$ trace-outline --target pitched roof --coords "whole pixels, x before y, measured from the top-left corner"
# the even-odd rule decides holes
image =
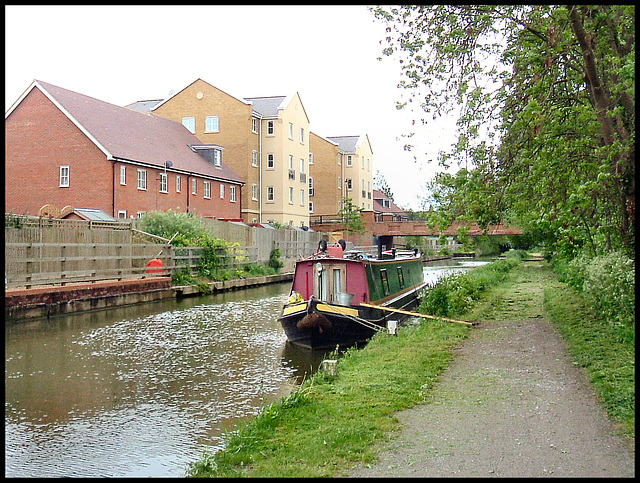
[[[33,88],[39,88],[78,128],[84,132],[109,159],[117,159],[162,168],[167,160],[173,163],[171,171],[190,173],[222,180],[244,184],[243,180],[223,162],[221,167],[216,167],[190,147],[195,145],[200,146],[204,144],[180,123],[151,114],[144,114],[128,108],[118,106],[43,82],[35,80],[24,96]]]
[[[278,117],[278,110],[283,103],[283,101],[288,97],[284,96],[273,96],[271,97],[260,97],[244,98],[244,100],[253,103],[253,110],[259,114],[265,117]]]
[[[393,214],[402,216],[406,216],[406,212],[401,208],[396,205],[386,194],[379,190],[373,189],[374,208],[374,212],[385,213]],[[383,201],[388,201],[389,207],[388,207],[383,204]]]
[[[333,141],[339,145],[340,150],[346,153],[355,153],[358,146],[357,144],[360,136],[333,136],[326,139]]]
[[[125,107],[136,111],[144,113],[149,113],[157,105],[163,101],[163,99],[159,99],[157,100],[144,100],[133,103],[126,106]]]

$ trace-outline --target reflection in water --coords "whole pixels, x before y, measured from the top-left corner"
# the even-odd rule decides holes
[[[174,300],[13,324],[5,328],[5,477],[156,476],[182,476],[188,462],[196,461],[204,450],[219,448],[224,432],[232,429],[239,420],[257,414],[261,407],[286,395],[319,366],[325,355],[288,344],[277,318],[288,294],[289,284],[285,283],[210,296]]]

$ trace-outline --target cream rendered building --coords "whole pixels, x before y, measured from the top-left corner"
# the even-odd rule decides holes
[[[340,150],[338,143],[322,137],[312,132],[310,138],[309,170],[310,174],[309,183],[309,212],[311,217],[326,216],[330,217],[339,213],[344,189]]]
[[[340,153],[340,160],[342,184],[342,198],[350,198],[355,206],[366,211],[373,211],[373,151],[370,144],[368,136],[365,134],[358,136],[350,136],[328,137],[327,139],[338,144]]]
[[[309,165],[309,120],[298,93],[290,96],[244,98],[253,105],[253,114],[260,119],[259,133],[260,143],[261,176],[259,194],[261,201],[261,221],[266,222],[276,222],[286,225],[299,226],[309,226],[309,200],[308,187]]]

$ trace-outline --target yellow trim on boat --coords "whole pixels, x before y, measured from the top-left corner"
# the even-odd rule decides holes
[[[339,314],[344,314],[357,317],[359,314],[359,310],[341,306],[340,307],[336,307],[320,303],[318,303],[316,307],[320,311]]]
[[[293,313],[297,313],[303,311],[307,309],[307,302],[302,302],[304,303],[300,303],[288,306],[283,309],[283,315],[288,315]]]

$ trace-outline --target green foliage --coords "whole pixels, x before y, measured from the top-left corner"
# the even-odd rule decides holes
[[[450,167],[455,161],[461,169],[456,173],[440,173],[431,181],[429,202],[434,209],[429,217],[442,229],[455,220],[477,221],[482,226],[502,220],[523,228],[532,243],[544,243],[547,254],[571,258],[586,249],[593,256],[621,249],[634,259],[635,247],[634,191],[635,172],[635,5],[564,6],[560,5],[421,5],[372,8],[375,16],[388,25],[384,55],[397,57],[401,68],[401,86],[410,100],[397,103],[402,108],[413,106],[436,118],[444,112],[459,111],[457,141],[452,151],[440,154],[440,165]]]
[[[165,212],[161,211],[151,211],[146,213],[139,221],[138,226],[140,230],[151,234],[169,239],[173,238],[172,244],[175,246],[203,246],[202,244],[213,238],[209,232],[198,217],[191,213],[176,212],[169,210]]]
[[[635,262],[627,257],[623,252],[617,251],[598,257],[589,257],[583,254],[569,261],[559,260],[553,260],[561,281],[567,283],[581,293],[585,302],[597,317],[602,321],[612,326],[620,327],[620,335],[626,339],[634,340],[635,336]]]
[[[510,252],[507,257],[476,268],[466,273],[454,273],[440,278],[438,282],[426,288],[419,308],[420,312],[432,315],[448,317],[459,316],[467,311],[486,289],[505,280],[509,271],[514,267],[519,264],[522,257],[522,252]]]
[[[23,215],[17,215],[10,213],[5,213],[5,227],[10,227],[20,229],[23,227],[25,218],[27,218]]]
[[[363,234],[366,228],[366,225],[362,219],[362,210],[353,204],[352,198],[342,198],[342,207],[339,212],[339,215],[342,219],[346,229],[352,233]]]
[[[269,261],[268,262],[268,266],[276,270],[276,273],[281,268],[285,265],[284,264],[280,259],[281,253],[280,251],[277,247],[272,249],[270,253]]]

